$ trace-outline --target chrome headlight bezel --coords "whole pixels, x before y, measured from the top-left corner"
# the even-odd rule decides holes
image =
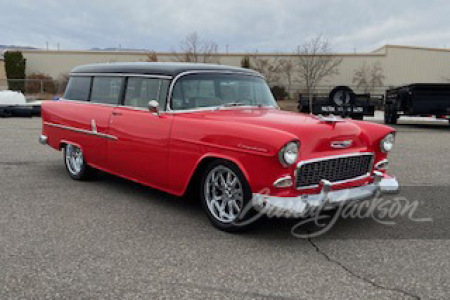
[[[279,162],[285,167],[289,167],[295,164],[298,160],[298,159],[300,152],[300,142],[298,141],[291,141],[281,148],[278,154]]]
[[[384,153],[389,153],[394,148],[395,142],[395,133],[391,133],[387,135],[380,141],[380,150]]]

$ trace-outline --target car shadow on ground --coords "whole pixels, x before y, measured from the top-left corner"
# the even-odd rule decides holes
[[[210,233],[214,239],[215,232],[218,238],[223,237],[222,233],[215,229],[208,219],[199,200],[192,197],[177,197],[155,189],[112,175],[101,172],[95,181],[99,184],[106,186],[107,189],[116,193],[125,194],[133,190],[133,197],[129,197],[128,201],[140,201],[148,202],[159,207],[165,211],[169,210],[173,214],[173,218],[185,218],[189,219],[189,223],[183,226],[193,226],[193,230],[196,228],[202,228]],[[323,228],[316,226],[313,220],[308,222],[300,227],[297,225],[301,222],[305,222],[305,218],[297,219],[275,218],[270,218],[263,216],[248,228],[241,232],[235,233],[235,235],[245,239],[255,239],[271,241],[275,239],[278,241],[291,241],[299,237],[293,234],[293,230],[298,234],[304,234],[308,232],[314,232]],[[373,236],[386,236],[384,232],[385,228],[367,220],[357,219],[342,219],[332,220],[333,215],[329,213],[325,213],[329,217],[322,223],[326,224],[333,220],[333,224],[328,228],[321,237],[337,239],[354,238],[370,238]]]

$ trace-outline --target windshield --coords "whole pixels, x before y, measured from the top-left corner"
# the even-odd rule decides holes
[[[241,106],[278,107],[269,88],[264,80],[260,77],[235,74],[197,74],[195,75],[188,75],[180,78],[176,83],[174,87],[171,105],[173,110],[185,110],[206,107],[235,106]]]

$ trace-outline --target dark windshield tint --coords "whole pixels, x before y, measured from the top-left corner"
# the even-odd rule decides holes
[[[178,80],[174,87],[171,106],[173,110],[183,110],[207,107],[213,107],[230,104],[246,105],[251,106],[267,106],[276,107],[276,103],[269,88],[266,83],[262,78],[251,76],[231,74],[201,74],[199,75],[191,75],[185,76]]]

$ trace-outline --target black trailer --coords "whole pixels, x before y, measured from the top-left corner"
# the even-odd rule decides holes
[[[377,95],[379,96],[368,94],[355,94],[352,89],[346,86],[337,86],[328,94],[314,94],[312,104],[312,113],[318,115],[330,115],[328,114],[338,115],[344,117],[350,117],[354,119],[362,120],[364,116],[374,116],[375,108],[377,105],[382,103],[384,99],[384,95]],[[298,108],[299,112],[310,113],[309,96],[300,94]]]
[[[400,116],[418,116],[427,117],[434,116],[441,119],[450,119],[450,84],[431,84],[417,83],[386,90],[385,117],[385,124],[396,124]]]

